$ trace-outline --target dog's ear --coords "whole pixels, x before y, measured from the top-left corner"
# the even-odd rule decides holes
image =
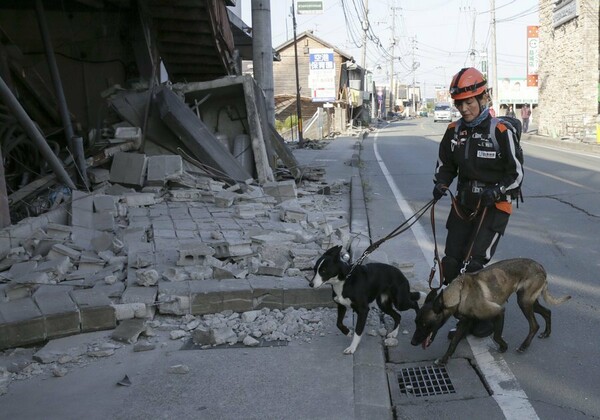
[[[434,299],[432,308],[434,312],[434,313],[439,314],[443,311],[444,307],[443,293],[441,293]]]
[[[342,248],[342,246],[338,245],[339,246],[335,246],[326,251],[324,255],[332,256],[336,256],[339,255]]]
[[[437,290],[431,290],[426,297],[425,302],[426,303],[432,302],[437,296]]]

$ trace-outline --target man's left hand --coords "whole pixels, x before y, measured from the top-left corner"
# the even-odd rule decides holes
[[[501,194],[500,187],[496,186],[487,188],[482,192],[481,199],[481,205],[485,207],[489,207],[494,205],[496,201],[500,198]]]

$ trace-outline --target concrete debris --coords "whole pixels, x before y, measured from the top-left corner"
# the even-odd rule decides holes
[[[173,365],[168,368],[168,373],[177,374],[186,374],[190,372],[190,368],[186,365],[180,364],[176,365]]]
[[[256,185],[237,160],[220,157],[220,146],[215,146],[213,152],[224,167],[240,175],[238,183],[208,175],[176,155],[145,155],[134,150],[113,152],[109,171],[99,164],[88,171],[95,186],[92,192],[73,191],[69,211],[52,218],[44,216],[29,219],[0,231],[0,312],[0,350],[38,343],[62,336],[126,326],[126,321],[151,320],[156,313],[179,316],[218,313],[227,307],[243,313],[270,308],[280,310],[289,306],[313,308],[332,304],[327,292],[310,290],[304,278],[322,251],[333,244],[347,245],[349,237],[348,215],[340,209],[337,193],[348,185],[341,182],[329,185],[322,182],[271,181],[265,172],[263,185]],[[255,339],[291,336],[286,331],[272,330],[273,324],[268,322],[243,333],[211,327],[212,345],[218,342],[242,342],[249,334]],[[121,127],[112,144],[137,143],[141,132],[137,127]],[[98,357],[109,355],[112,349],[95,349],[87,352]],[[199,141],[184,123],[178,129],[186,131],[190,141]],[[201,326],[181,328],[189,336]],[[138,340],[135,334],[120,341],[133,343]],[[27,308],[24,316],[15,317],[9,314]],[[47,293],[48,288],[56,288],[60,293]],[[317,193],[327,187],[328,194]]]

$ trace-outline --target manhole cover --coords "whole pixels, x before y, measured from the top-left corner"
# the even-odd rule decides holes
[[[489,396],[488,392],[476,370],[466,358],[453,358],[447,365],[443,366],[434,365],[433,361],[417,362],[409,362],[397,364],[387,363],[386,367],[391,398],[393,406],[402,406],[404,410],[408,406],[423,406],[432,402],[453,401],[470,399]]]
[[[444,366],[421,366],[416,367],[403,368],[398,374],[398,381],[401,393],[413,395],[417,397],[439,395],[456,393],[449,375]]]

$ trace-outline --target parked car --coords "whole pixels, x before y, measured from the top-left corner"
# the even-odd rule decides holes
[[[459,119],[457,118],[461,118],[461,115],[459,111],[454,106],[452,109],[453,117]]]
[[[441,121],[446,121],[451,122],[453,118],[452,108],[450,104],[441,103],[435,105],[434,112],[434,122]]]

